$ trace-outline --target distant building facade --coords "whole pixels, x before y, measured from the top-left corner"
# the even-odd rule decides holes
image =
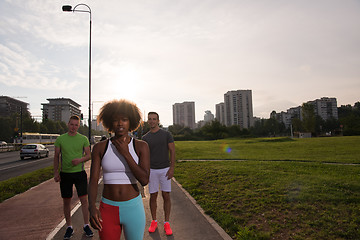
[[[9,117],[13,114],[17,114],[21,115],[21,111],[23,115],[24,114],[26,113],[30,114],[28,110],[28,103],[6,96],[0,96],[0,117]]]
[[[215,115],[216,120],[220,122],[221,124],[225,125],[225,106],[224,102],[222,102],[220,103],[215,105],[216,112],[214,113],[217,115]]]
[[[289,109],[285,112],[283,111],[279,113],[276,113],[274,110],[270,115],[270,117],[275,119],[279,122],[285,123],[284,124],[286,128],[288,128],[290,127],[292,123],[292,119],[298,119],[302,120],[302,113],[301,106],[297,106],[299,107],[294,107]]]
[[[252,98],[252,90],[238,90],[234,91],[229,91],[224,94],[225,119],[225,126],[239,125],[243,129],[248,129],[254,125],[253,113]]]
[[[314,107],[315,114],[321,117],[325,121],[333,118],[334,119],[338,119],[338,115],[337,100],[336,98],[322,97],[322,98],[311,101],[308,102],[308,103],[313,105]]]
[[[175,103],[173,106],[173,122],[174,126],[175,124],[185,126],[194,129],[196,128],[195,119],[195,102],[184,102],[182,103]]]
[[[91,128],[94,130],[99,131],[105,131],[105,128],[103,126],[102,122],[101,122],[98,124],[96,119],[93,119],[91,124]]]
[[[197,122],[197,128],[200,128],[204,126],[208,123],[210,123],[215,120],[214,114],[212,114],[210,110],[206,110],[208,111],[205,111],[204,118],[204,120],[201,120]]]
[[[206,122],[210,122],[214,120],[214,115],[210,112],[212,111],[208,110],[206,112],[205,110],[204,121]]]
[[[74,115],[81,117],[81,112],[80,107],[82,106],[69,98],[55,98],[53,99],[46,99],[50,102],[48,103],[42,103],[43,108],[42,109],[42,115],[43,119],[49,119],[55,121],[62,121],[67,123],[70,117]]]
[[[315,115],[319,116],[325,121],[333,118],[334,119],[338,119],[337,99],[335,98],[322,97],[322,98],[311,101],[306,102],[314,106],[314,111]],[[273,112],[271,113],[270,117],[274,118],[280,122],[284,123],[285,127],[289,128],[292,122],[292,119],[298,119],[303,120],[302,113],[302,108],[301,106],[297,106],[289,109],[285,112],[283,112],[283,111],[279,113]]]

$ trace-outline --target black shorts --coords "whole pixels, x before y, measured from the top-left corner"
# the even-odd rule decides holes
[[[60,178],[61,178],[60,182],[60,186],[61,194],[62,198],[72,198],[73,194],[73,185],[75,184],[76,189],[79,197],[86,195],[87,195],[87,175],[85,171],[80,171],[82,172],[68,173],[60,172]]]

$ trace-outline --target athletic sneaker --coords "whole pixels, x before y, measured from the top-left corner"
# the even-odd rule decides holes
[[[151,224],[148,231],[151,233],[155,232],[155,231],[157,227],[157,221],[153,220],[151,223]]]
[[[164,224],[164,229],[166,233],[166,235],[170,236],[171,235],[173,234],[171,227],[170,229],[170,225],[168,222]]]
[[[74,231],[72,227],[71,229],[70,225],[68,228],[67,226],[66,232],[64,236],[64,240],[66,239],[70,239],[72,236]]]
[[[92,231],[89,226],[90,225],[87,225],[83,228],[85,233],[87,237],[92,237],[94,235]]]

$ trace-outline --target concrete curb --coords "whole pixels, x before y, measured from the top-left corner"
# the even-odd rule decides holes
[[[192,196],[187,192],[177,180],[176,180],[174,176],[173,179],[172,179],[189,199],[200,212],[207,220],[212,226],[220,235],[224,240],[232,240],[232,238],[219,226],[215,220],[205,213],[205,212]]]

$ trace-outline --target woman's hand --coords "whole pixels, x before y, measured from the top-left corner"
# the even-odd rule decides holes
[[[102,219],[100,213],[100,211],[95,207],[93,207],[89,209],[90,215],[90,223],[93,228],[98,230],[101,231],[102,231]]]
[[[129,153],[130,155],[128,145],[127,138],[126,136],[122,136],[124,137],[114,138],[112,141],[112,142],[115,146],[119,153],[125,157],[125,155],[126,157]]]

